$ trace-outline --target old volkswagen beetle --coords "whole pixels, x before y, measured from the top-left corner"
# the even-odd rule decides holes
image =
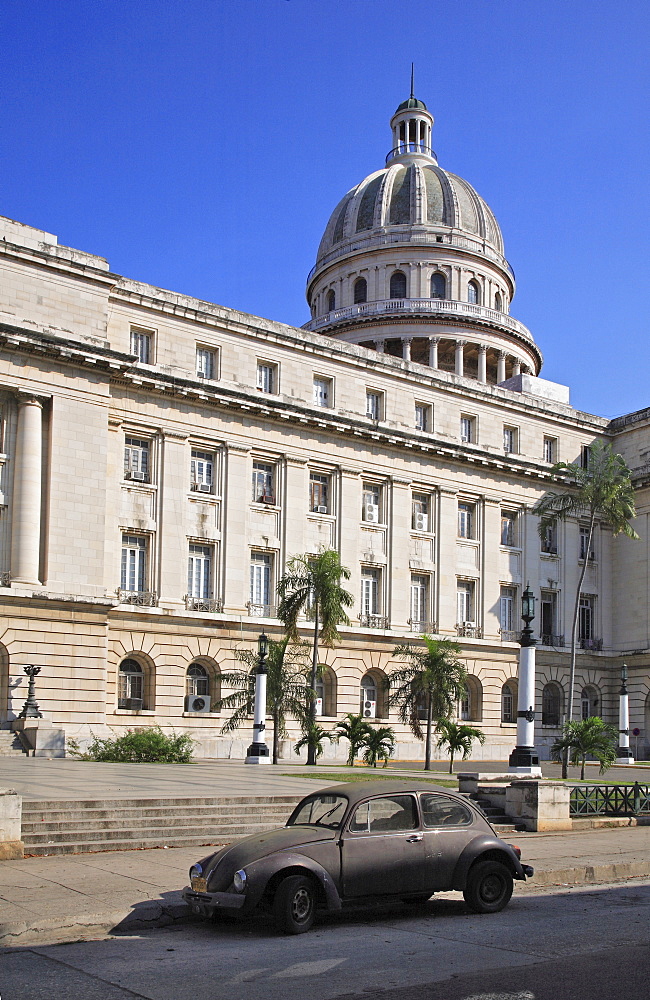
[[[477,806],[463,796],[435,785],[400,781],[373,781],[330,786],[307,796],[295,807],[285,827],[239,840],[195,864],[190,870],[190,884],[182,893],[194,913],[209,917],[221,911],[248,914],[257,908],[270,908],[280,929],[292,935],[308,931],[318,910],[335,911],[347,905],[399,898],[407,903],[426,901],[435,891],[461,890],[470,909],[480,913],[497,912],[507,905],[513,890],[513,879],[523,880],[533,875],[533,868],[521,864],[519,849],[501,841]]]

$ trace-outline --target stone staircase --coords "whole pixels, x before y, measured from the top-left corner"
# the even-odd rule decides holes
[[[481,790],[468,795],[478,806],[499,835],[510,835],[522,831],[526,827],[514,825],[512,819],[505,812],[506,787],[492,786],[488,794]]]
[[[270,796],[262,799],[250,797],[143,799],[23,801],[22,836],[26,854],[39,856],[163,847],[194,846],[198,847],[227,843],[237,838],[284,826],[293,808],[303,796]]]
[[[6,756],[19,757],[27,754],[23,747],[17,734],[7,730],[0,730],[0,756]]]

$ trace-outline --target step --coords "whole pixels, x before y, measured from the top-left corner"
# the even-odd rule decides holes
[[[127,808],[153,807],[157,806],[168,808],[176,806],[188,806],[249,805],[259,808],[260,806],[285,804],[294,805],[302,799],[302,795],[256,797],[252,796],[188,797],[165,798],[161,797],[135,798],[51,800],[25,800],[23,804],[24,811],[58,808],[63,810],[76,809],[118,808],[122,805]]]
[[[166,809],[162,807],[134,809],[60,810],[26,811],[23,815],[23,821],[38,823],[43,821],[49,823],[64,822],[74,818],[84,822],[102,822],[117,819],[127,821],[131,819],[164,819],[171,816],[183,816],[198,817],[215,822],[233,815],[250,817],[265,816],[289,817],[291,810],[290,806],[271,807],[243,806],[225,808],[221,807],[196,807],[188,806]]]

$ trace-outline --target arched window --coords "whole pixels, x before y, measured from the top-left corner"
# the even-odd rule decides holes
[[[558,727],[561,725],[561,721],[563,709],[563,691],[559,684],[555,682],[549,682],[544,686],[542,694],[542,725]]]
[[[139,711],[145,707],[144,698],[144,672],[142,667],[135,659],[127,658],[120,663],[118,679],[118,708],[130,710]]]
[[[327,311],[332,312],[336,307],[336,297],[334,289],[330,289],[327,294]]]
[[[443,273],[437,272],[431,276],[431,298],[444,299],[446,298],[446,279]]]
[[[390,282],[390,299],[402,299],[406,298],[407,291],[406,288],[406,275],[401,271],[396,271],[391,275]]]
[[[480,680],[473,675],[469,675],[466,682],[464,695],[461,697],[459,707],[459,718],[463,721],[481,721],[482,717],[482,686]]]
[[[584,720],[588,718],[601,715],[601,703],[599,691],[594,685],[586,685],[583,689],[581,695],[581,718]]]
[[[501,311],[502,309],[502,297],[500,293],[496,291],[495,297],[495,301],[494,305],[496,310]]]
[[[187,668],[186,679],[186,692],[187,696],[208,696],[210,692],[209,677],[207,669],[199,663],[193,663]]]
[[[333,670],[327,665],[322,664],[318,666],[319,674],[315,687],[317,699],[316,714],[320,716],[332,717],[336,717],[337,711],[337,689],[336,676]]]
[[[473,304],[480,304],[480,292],[478,283],[474,280],[470,280],[468,284],[468,288],[467,301]]]
[[[386,693],[384,683],[384,674],[380,671],[374,669],[369,671],[362,677],[360,688],[360,711],[363,717],[368,719],[377,718],[384,718],[386,714]]]
[[[365,278],[361,277],[354,282],[354,304],[367,303],[367,282]]]
[[[517,682],[510,678],[502,687],[501,696],[501,721],[504,723],[512,723],[516,722],[517,704],[517,695],[518,697]]]

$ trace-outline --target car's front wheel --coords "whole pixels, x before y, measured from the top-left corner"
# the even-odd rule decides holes
[[[486,860],[475,864],[469,872],[466,885],[463,894],[467,905],[477,913],[493,913],[502,910],[510,900],[513,890],[513,879],[511,873],[505,865],[497,861]]]
[[[289,876],[280,883],[276,891],[273,903],[273,914],[278,927],[287,934],[299,934],[308,931],[314,923],[316,904],[316,889],[313,882],[309,878],[302,876]]]

